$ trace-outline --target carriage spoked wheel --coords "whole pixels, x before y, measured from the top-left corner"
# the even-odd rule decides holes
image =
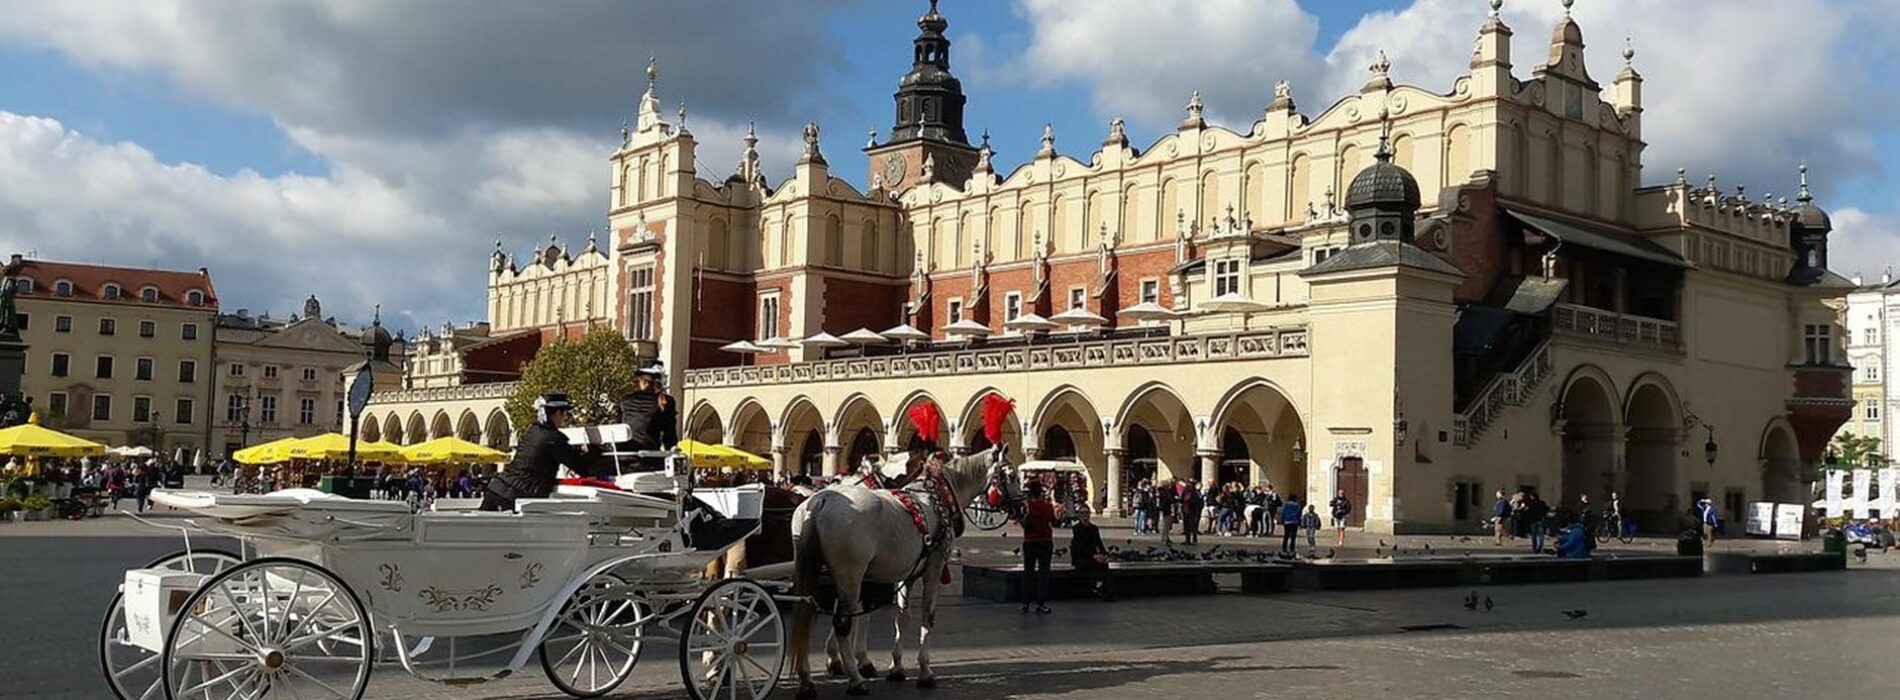
[[[369,618],[358,598],[338,577],[314,563],[273,557],[240,564],[211,578],[183,602],[162,653],[163,685],[167,700],[211,697],[247,700],[266,698],[335,698],[361,700],[368,681],[374,657],[374,638]]]
[[[108,684],[119,700],[163,700],[162,673],[159,664],[159,653],[131,643],[122,593],[114,596],[105,615],[100,638],[100,658]],[[239,564],[240,560],[235,554],[217,550],[197,550],[176,553],[157,559],[142,568],[165,569],[212,575]]]
[[[709,588],[695,601],[685,624],[679,647],[682,680],[694,700],[762,700],[772,693],[783,670],[787,639],[783,621],[775,600],[765,588],[748,579],[733,578],[721,581]]]
[[[991,531],[1002,527],[1008,523],[1008,514],[1004,509],[989,504],[985,496],[979,495],[966,505],[964,510],[965,522],[980,531]]]
[[[539,646],[538,655],[545,674],[558,689],[569,696],[585,698],[597,697],[612,691],[629,677],[640,656],[645,626],[651,618],[646,604],[631,597],[627,582],[616,575],[604,573],[587,579],[565,604]]]

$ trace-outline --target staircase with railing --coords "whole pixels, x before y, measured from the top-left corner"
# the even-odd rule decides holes
[[[1551,342],[1546,338],[1514,370],[1497,374],[1454,418],[1454,438],[1457,445],[1466,446],[1475,443],[1507,407],[1528,405],[1534,397],[1535,390],[1552,373]]]

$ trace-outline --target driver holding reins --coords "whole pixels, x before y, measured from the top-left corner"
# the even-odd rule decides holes
[[[569,424],[572,405],[565,394],[545,394],[534,401],[535,420],[524,432],[512,460],[504,470],[490,481],[479,509],[486,511],[512,511],[518,498],[549,498],[557,486],[559,466],[566,465],[579,471],[592,462],[592,446],[576,448],[560,430]]]

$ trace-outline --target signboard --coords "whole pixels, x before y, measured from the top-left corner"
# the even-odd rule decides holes
[[[360,415],[366,407],[373,391],[373,374],[367,362],[359,371],[350,388],[348,399],[348,407],[352,416]]]
[[[1750,535],[1769,536],[1773,534],[1775,522],[1775,504],[1770,502],[1753,502],[1749,504],[1745,529],[1746,534]]]
[[[1778,539],[1799,540],[1802,536],[1803,516],[1804,508],[1797,504],[1776,504],[1775,511],[1774,537]]]

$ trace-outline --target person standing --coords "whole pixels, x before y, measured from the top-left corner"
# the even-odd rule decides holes
[[[1709,546],[1713,546],[1717,538],[1717,531],[1721,521],[1718,511],[1712,500],[1704,497],[1699,502],[1699,515],[1698,522],[1704,538]]]
[[[1178,509],[1180,498],[1178,486],[1173,478],[1162,483],[1157,493],[1159,518],[1159,529],[1163,545],[1172,545],[1171,534],[1174,522],[1178,519]]]
[[[1329,504],[1332,519],[1336,534],[1336,546],[1344,548],[1344,536],[1348,521],[1354,505],[1347,497],[1344,489],[1339,489]]]
[[[1092,523],[1091,510],[1087,505],[1076,510],[1077,523],[1071,527],[1072,538],[1070,548],[1073,568],[1080,574],[1086,576],[1093,581],[1093,590],[1102,600],[1110,602],[1114,600],[1112,579],[1110,578],[1109,553],[1101,538],[1099,527]]]
[[[1151,527],[1151,517],[1154,500],[1153,488],[1147,480],[1142,480],[1136,487],[1133,494],[1134,528],[1135,534],[1147,534]]]
[[[1279,550],[1281,554],[1288,556],[1296,555],[1297,537],[1302,519],[1302,510],[1299,495],[1290,493],[1282,505],[1279,516],[1282,528],[1282,542]]]
[[[1495,500],[1491,510],[1491,522],[1494,532],[1494,546],[1502,546],[1509,531],[1511,514],[1511,504],[1503,490],[1499,489],[1495,495]]]
[[[1052,612],[1047,605],[1051,561],[1053,556],[1053,526],[1056,516],[1053,505],[1047,500],[1045,486],[1039,481],[1032,481],[1028,487],[1028,500],[1019,521],[1023,531],[1023,543],[1021,549],[1024,562],[1023,597],[1022,613],[1028,614],[1032,601],[1040,615]]]
[[[1524,514],[1532,552],[1542,553],[1544,549],[1546,530],[1546,521],[1550,514],[1550,508],[1536,492],[1528,493]]]
[[[1268,484],[1266,488],[1264,514],[1264,536],[1273,537],[1275,525],[1281,520],[1281,509],[1285,502],[1272,484]]]
[[[1197,481],[1189,480],[1185,486],[1181,505],[1183,513],[1183,544],[1193,545],[1198,543],[1201,526],[1201,516],[1205,503],[1204,496]]]
[[[1321,524],[1319,516],[1314,505],[1308,503],[1301,518],[1301,522],[1309,547],[1308,559],[1316,558],[1316,536]]]

